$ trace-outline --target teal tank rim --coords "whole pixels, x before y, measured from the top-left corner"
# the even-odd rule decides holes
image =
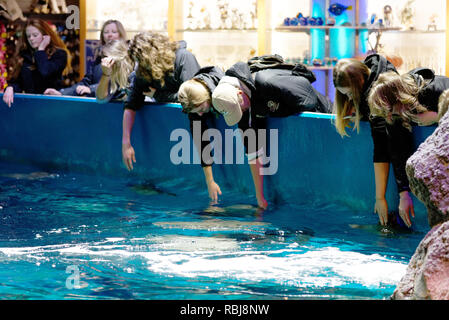
[[[102,105],[97,102],[96,98],[77,97],[67,96],[55,96],[35,94],[22,94],[15,94],[14,96],[19,98],[23,98],[35,100],[49,100],[72,101],[80,102],[93,103],[98,105]],[[335,114],[329,114],[310,112],[303,112],[299,114],[298,113],[297,117],[304,118],[311,118],[324,119],[335,120]],[[181,104],[177,103],[171,103],[149,102],[145,102],[144,105],[156,105],[173,108],[177,108],[182,109]],[[109,102],[122,105],[124,103],[120,101]],[[4,93],[0,93],[0,97],[2,97]]]

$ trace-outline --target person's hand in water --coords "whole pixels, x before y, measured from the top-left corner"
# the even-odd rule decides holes
[[[374,209],[374,213],[377,213],[379,217],[379,220],[382,226],[386,226],[388,222],[388,204],[385,198],[378,198],[380,199],[376,199],[376,201]]]
[[[133,170],[133,163],[136,163],[135,152],[131,144],[122,144],[122,159],[124,164],[129,171]]]
[[[210,205],[213,205],[218,204],[218,195],[222,195],[222,194],[221,190],[218,184],[214,181],[211,181],[207,183],[207,186],[210,199],[211,200]]]
[[[401,218],[407,226],[408,227],[410,228],[412,224],[410,218],[410,212],[412,215],[412,217],[415,217],[413,202],[410,196],[408,191],[404,191],[400,193],[399,212],[399,214]]]

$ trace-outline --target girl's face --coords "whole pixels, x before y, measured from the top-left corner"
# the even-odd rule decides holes
[[[352,100],[353,99],[353,95],[352,90],[348,87],[338,87],[336,88],[341,94],[342,92],[342,94],[347,96],[349,100]]]
[[[208,101],[206,101],[201,104],[197,106],[189,112],[194,113],[195,113],[201,116],[205,113],[209,112],[210,110],[210,102]]]
[[[251,104],[250,98],[249,98],[247,94],[242,91],[239,92],[240,96],[240,106],[242,110],[242,112],[244,112],[250,108]]]
[[[115,23],[111,23],[107,25],[106,25],[103,31],[103,39],[105,43],[109,43],[115,40],[119,40],[120,38],[120,34]]]
[[[26,29],[26,34],[29,45],[34,49],[37,49],[41,43],[43,39],[43,35],[40,31],[40,30],[33,26],[28,26]]]

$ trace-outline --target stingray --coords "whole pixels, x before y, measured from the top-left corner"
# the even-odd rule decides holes
[[[33,173],[25,174],[20,173],[8,174],[4,174],[1,176],[20,180],[36,180],[48,178],[56,178],[60,176],[57,174],[51,174],[47,172],[31,172]]]
[[[144,182],[144,183],[132,185],[128,185],[132,190],[139,194],[146,195],[146,196],[155,195],[166,194],[164,195],[176,196],[176,194],[165,191],[153,184],[149,182]]]
[[[407,227],[397,211],[393,211],[388,213],[388,222],[386,226],[383,226],[379,224],[375,225],[364,225],[350,224],[349,226],[354,229],[359,229],[366,230],[372,233],[381,233],[386,235],[401,234],[409,234],[415,232],[412,227]]]

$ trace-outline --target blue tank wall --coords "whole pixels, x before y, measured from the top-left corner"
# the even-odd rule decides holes
[[[170,159],[170,151],[179,141],[169,141],[173,130],[181,128],[189,129],[188,117],[180,111],[180,106],[176,104],[147,104],[137,115],[132,137],[137,159],[134,172],[130,173],[124,168],[121,159],[121,140],[123,107],[122,103],[99,104],[92,98],[75,98],[17,94],[10,110],[3,102],[0,106],[0,160],[37,165],[46,170],[68,170],[116,176],[128,175],[141,178],[166,179],[189,177],[189,183],[205,185],[201,167],[196,164],[173,165]],[[357,210],[372,210],[374,203],[374,183],[372,159],[372,144],[368,123],[362,123],[360,134],[352,133],[352,137],[342,139],[336,132],[331,122],[334,116],[307,113],[286,118],[273,118],[269,120],[269,129],[279,129],[279,164],[277,174],[265,177],[265,191],[269,202],[336,202],[345,204]],[[214,178],[222,187],[235,189],[253,195],[253,185],[248,165],[214,165]],[[418,127],[414,132],[417,145],[433,132],[434,127]],[[392,205],[397,203],[396,187],[391,173],[389,184],[388,199]],[[222,119],[217,119],[216,124],[223,134],[226,127]],[[417,213],[426,211],[419,201],[414,199]]]

